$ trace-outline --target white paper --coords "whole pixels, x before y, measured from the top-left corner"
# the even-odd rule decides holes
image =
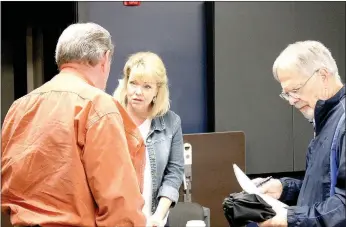
[[[239,184],[244,191],[250,194],[254,194],[258,195],[266,202],[273,207],[273,209],[277,212],[278,209],[281,209],[289,206],[276,199],[264,194],[262,194],[256,186],[247,176],[236,164],[233,164],[233,167],[235,175]]]

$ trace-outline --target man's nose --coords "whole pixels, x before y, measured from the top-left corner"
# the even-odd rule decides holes
[[[289,100],[290,105],[294,106],[299,100],[298,98],[293,98],[295,97],[290,96],[288,102]]]

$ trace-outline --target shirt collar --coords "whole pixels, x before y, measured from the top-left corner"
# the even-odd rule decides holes
[[[68,64],[63,64],[65,65],[61,66],[60,74],[64,74],[73,76],[78,78],[82,80],[88,84],[94,87],[95,87],[95,85],[87,76],[80,72],[76,69]]]

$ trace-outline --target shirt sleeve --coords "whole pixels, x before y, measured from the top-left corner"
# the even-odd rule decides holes
[[[91,125],[86,132],[86,141],[84,147],[83,155],[82,159],[90,188],[98,208],[95,215],[97,226],[108,227],[123,226],[145,226],[146,221],[142,211],[144,203],[140,190],[135,170],[132,163],[128,148],[122,120],[118,113],[113,113],[105,115]]]

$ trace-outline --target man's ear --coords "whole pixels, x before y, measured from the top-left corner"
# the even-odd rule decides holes
[[[109,62],[110,60],[110,51],[108,51],[110,50],[106,51],[102,59],[102,65],[103,65]]]
[[[325,86],[328,84],[328,81],[331,75],[327,69],[323,68],[322,67],[319,71],[319,75],[321,76],[323,83]]]
[[[110,60],[110,50],[108,50],[107,52],[106,50],[105,57],[106,61],[109,62]]]
[[[101,66],[103,70],[107,70],[106,69],[107,64],[110,64],[110,51],[108,51],[110,50],[106,51],[101,61]]]

